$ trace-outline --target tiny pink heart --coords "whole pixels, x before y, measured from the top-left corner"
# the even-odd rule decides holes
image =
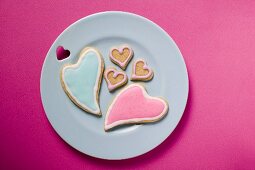
[[[162,99],[157,97],[153,97],[149,96],[143,86],[142,86],[138,84],[131,84],[118,94],[115,98],[112,104],[109,108],[106,115],[105,124],[105,130],[108,130],[114,127],[125,124],[130,124],[143,123],[154,122],[159,120],[164,117],[168,110],[168,105],[166,101]]]
[[[63,48],[65,47],[59,46],[58,47],[56,50],[57,58],[58,60],[62,60],[70,56],[70,51],[66,49]]]

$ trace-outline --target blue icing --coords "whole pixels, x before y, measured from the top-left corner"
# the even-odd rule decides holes
[[[65,82],[72,95],[78,100],[78,102],[86,106],[90,109],[94,111],[98,110],[99,108],[98,104],[96,100],[96,95],[94,94],[97,86],[96,83],[97,78],[100,73],[100,70],[98,70],[99,64],[99,60],[96,53],[94,52],[87,52],[85,57],[83,57],[79,63],[79,66],[75,68],[66,68],[64,74],[64,76]]]

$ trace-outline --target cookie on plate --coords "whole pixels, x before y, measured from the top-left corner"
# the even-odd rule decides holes
[[[157,97],[153,97],[149,96],[145,89],[142,85],[138,84],[131,84],[125,88],[119,93],[117,95],[114,99],[111,105],[110,105],[106,114],[104,129],[107,131],[114,127],[126,124],[131,124],[146,123],[159,121],[161,119],[167,114],[168,110],[168,103],[164,99]]]
[[[104,68],[104,62],[100,52],[96,49],[91,47],[85,47],[80,53],[77,63],[73,64],[68,64],[63,66],[60,72],[60,76],[61,84],[65,92],[72,102],[85,111],[91,113],[91,114],[100,116],[101,114],[99,103],[99,94]]]
[[[110,60],[117,65],[123,70],[125,70],[128,64],[132,58],[134,53],[133,52],[132,48],[128,45],[124,44],[126,45],[122,45],[119,47],[115,47],[111,48],[109,56],[110,56]]]
[[[139,59],[137,60],[133,63],[132,70],[131,80],[134,81],[138,80],[143,81],[148,81],[152,79],[154,75],[153,70],[147,65],[146,61],[142,59]]]
[[[107,83],[108,90],[111,92],[120,87],[124,85],[128,82],[128,78],[125,72],[121,71],[119,71],[116,69],[112,67],[108,68],[107,68],[104,73],[104,77]]]

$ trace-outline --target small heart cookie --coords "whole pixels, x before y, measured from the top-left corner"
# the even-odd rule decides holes
[[[108,88],[110,92],[113,91],[118,88],[122,86],[128,82],[128,78],[126,74],[122,71],[118,71],[114,68],[107,68],[104,73],[104,77],[107,83],[108,87]]]
[[[95,48],[87,47],[82,50],[79,57],[78,62],[74,64],[70,64],[63,66],[60,75],[61,84],[65,92],[72,102],[85,111],[91,113],[95,115],[101,115],[99,104],[99,93],[104,67],[104,62],[102,57],[99,51]]]
[[[152,97],[148,95],[144,87],[138,84],[131,84],[125,88],[117,95],[108,109],[105,120],[105,124],[104,129],[106,131],[114,127],[119,126],[125,124],[129,124],[146,123],[159,121],[161,119],[167,114],[168,110],[168,103],[164,100],[160,98],[156,97]]]
[[[148,67],[147,63],[142,59],[139,59],[135,61],[133,65],[132,70],[131,80],[133,80],[148,81],[152,79],[154,74],[153,75],[153,71],[152,69]]]
[[[117,48],[118,47],[113,47],[110,51],[110,60],[114,63],[118,65],[122,70],[125,70],[128,64],[132,58],[133,56],[133,50],[127,45],[122,45],[121,47]]]

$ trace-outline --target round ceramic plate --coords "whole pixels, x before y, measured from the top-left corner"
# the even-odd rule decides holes
[[[47,55],[42,69],[40,85],[42,102],[48,119],[53,127],[60,136],[64,140],[70,145],[81,152],[94,157],[106,159],[125,159],[135,157],[143,154],[153,149],[165,140],[174,130],[182,116],[186,105],[188,94],[188,78],[187,71],[184,60],[177,46],[167,33],[156,24],[145,18],[134,14],[122,12],[102,12],[86,17],[76,22],[67,28],[56,40],[51,47]],[[136,58],[142,58],[146,60],[148,65],[154,70],[154,77],[151,81],[142,83],[145,87],[151,96],[160,96],[166,99],[169,104],[169,111],[165,118],[158,122],[149,124],[125,126],[117,128],[109,132],[104,132],[104,121],[108,106],[121,88],[113,93],[109,93],[104,79],[102,82],[100,93],[100,104],[103,117],[97,117],[85,112],[74,105],[65,93],[61,86],[60,79],[60,70],[63,65],[67,63],[76,63],[78,59],[78,54],[84,47],[89,46],[98,48],[102,54],[105,62],[105,66],[114,66],[119,69],[118,66],[114,65],[109,59],[109,49],[113,46],[117,46],[123,44],[128,44],[134,49],[134,57],[125,71],[130,78],[132,63]],[[57,60],[56,53],[57,46],[62,46],[70,51],[70,56],[63,60]],[[129,80],[128,84],[133,83]]]

